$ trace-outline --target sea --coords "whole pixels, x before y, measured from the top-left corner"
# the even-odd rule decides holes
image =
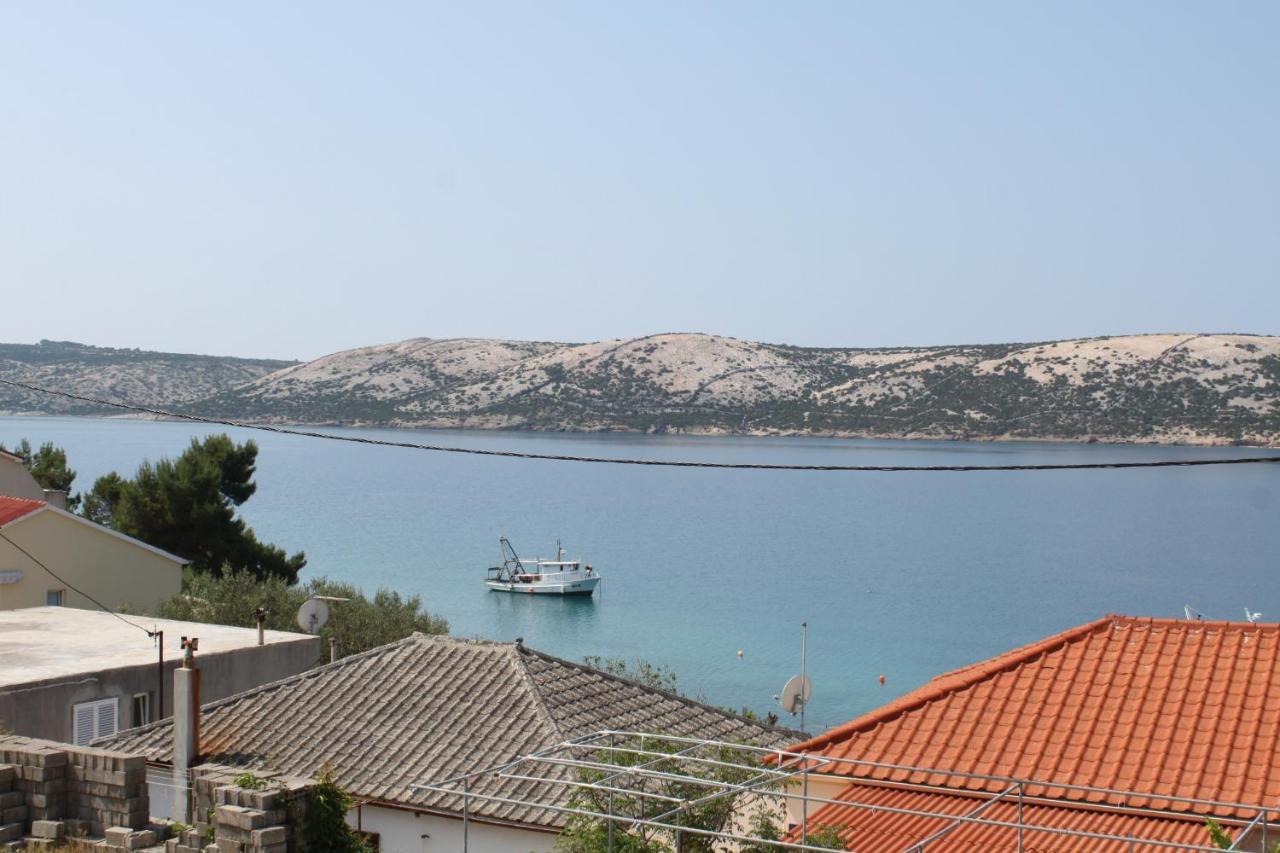
[[[814,689],[803,725],[812,732],[846,721],[947,672],[1110,613],[1181,618],[1187,604],[1211,619],[1242,619],[1246,607],[1271,621],[1280,616],[1280,465],[1259,465],[1119,470],[953,473],[858,473],[660,468],[485,457],[372,446],[186,423],[86,418],[0,418],[0,443],[51,441],[67,450],[80,490],[111,470],[130,475],[142,461],[177,455],[195,438],[217,431],[258,442],[257,492],[240,510],[262,539],[308,555],[304,577],[323,576],[420,596],[426,608],[447,618],[453,635],[514,641],[575,661],[590,655],[669,666],[682,692],[722,706],[781,714],[783,724],[798,725],[773,698],[802,667],[802,625],[808,624],[806,668]],[[879,465],[1068,463],[1242,457],[1260,449],[1094,445],[331,428],[326,433],[494,450],[688,461]],[[570,557],[589,561],[605,579],[593,599],[537,598],[491,592],[482,584],[485,569],[499,561],[499,537],[506,535],[523,557],[554,557],[558,539]]]

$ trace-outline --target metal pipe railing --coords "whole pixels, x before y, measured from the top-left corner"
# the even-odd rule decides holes
[[[798,831],[801,842],[773,842],[783,849],[814,850],[808,843],[810,804],[939,820],[946,825],[905,849],[916,853],[966,823],[1016,832],[1017,850],[1022,851],[1026,831],[1151,848],[1211,852],[1219,848],[1139,837],[1136,826],[1126,835],[1026,823],[1025,806],[1029,798],[1052,809],[1102,805],[1121,815],[1187,820],[1194,816],[1187,811],[1130,805],[1130,797],[1215,807],[1224,824],[1238,830],[1233,850],[1261,824],[1265,844],[1269,811],[1257,805],[1000,776],[791,752],[772,748],[685,737],[609,730],[572,739],[492,768],[452,777],[439,783],[412,785],[414,789],[457,796],[462,785],[464,834],[470,818],[470,799],[549,810],[554,813],[585,815],[609,821],[609,837],[615,823],[673,832],[678,843],[687,834],[709,836],[728,841],[758,841],[748,836],[687,826],[683,818],[688,809],[725,797],[746,793],[800,801],[803,814]],[[831,772],[833,766],[862,766],[915,774],[1006,783],[1000,792],[902,782],[911,790],[981,798],[984,802],[963,815],[923,809],[894,807],[810,794],[808,781],[816,765],[822,778],[848,783],[896,784],[885,780]],[[555,802],[545,802],[535,797],[480,793],[471,782],[486,777],[547,784]],[[679,804],[651,818],[612,814],[616,794]],[[683,784],[711,789],[701,797],[673,797],[621,786],[626,778]],[[594,788],[607,794],[609,814],[562,805],[567,788]],[[517,772],[521,764],[605,774],[613,785]],[[656,769],[665,762],[677,765],[686,762],[712,772],[725,769],[751,772],[744,781],[734,782]],[[1098,803],[1027,794],[1027,787],[1106,794],[1122,803]],[[610,755],[629,754],[649,760],[630,767],[573,756],[580,750],[608,751]],[[983,812],[1017,793],[1014,821],[983,817]],[[1221,810],[1259,812],[1249,823],[1221,814]],[[654,742],[686,746],[673,754],[648,748]],[[703,749],[717,749],[717,759],[691,754]],[[751,756],[767,758],[774,768],[761,767]],[[723,760],[735,752],[745,755],[741,762]],[[800,795],[794,789],[796,775],[804,779]],[[625,743],[639,740],[638,749]]]

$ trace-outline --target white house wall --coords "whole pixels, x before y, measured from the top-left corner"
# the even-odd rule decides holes
[[[380,853],[460,853],[463,849],[463,822],[459,819],[367,805],[349,812],[347,822],[366,831],[379,833]],[[537,832],[471,821],[468,832],[468,853],[549,853],[553,850],[557,836],[550,833]]]

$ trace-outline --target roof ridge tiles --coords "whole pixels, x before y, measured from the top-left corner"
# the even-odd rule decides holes
[[[48,508],[49,504],[45,500],[25,498],[0,494],[0,528],[5,527],[14,522],[25,518],[38,511]]]
[[[762,720],[754,719],[728,709],[712,705],[676,692],[643,684],[635,680],[599,669],[586,664],[567,660],[517,642],[515,646],[516,653],[535,656],[549,662],[568,667],[596,676],[633,687],[648,692],[655,693],[682,703],[688,706],[712,711],[762,729],[775,731],[785,734],[803,734],[803,732],[779,726],[769,726]]]
[[[1230,630],[1274,634],[1280,632],[1280,623],[1255,623],[1227,620],[1189,620],[1175,618],[1108,614],[1100,618],[989,658],[936,676],[921,686],[882,706],[818,736],[789,747],[794,751],[811,751],[823,748],[927,705],[931,702],[979,684],[1002,672],[1011,671],[1044,655],[1107,629],[1125,628],[1141,630],[1194,627],[1209,630]]]
[[[893,719],[951,693],[971,687],[1002,671],[1013,669],[1053,649],[1061,647],[1112,625],[1119,617],[1110,614],[1099,619],[1069,629],[1041,640],[935,677],[920,687],[891,702],[818,736],[790,747],[790,751],[801,752],[812,751],[845,739],[854,734]]]

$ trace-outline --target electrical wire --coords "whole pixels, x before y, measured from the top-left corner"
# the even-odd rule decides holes
[[[495,450],[395,441],[358,436],[350,436],[181,413],[124,402],[102,399],[0,378],[0,384],[35,392],[169,419],[350,443],[457,454],[521,459],[657,467],[733,470],[761,470],[823,472],[973,472],[1135,469],[1280,463],[1280,455],[1264,455],[1215,459],[1168,459],[1164,460],[996,465],[813,465],[774,463],[738,463],[621,458]]]
[[[64,586],[81,595],[106,612],[128,625],[144,632],[154,638],[154,632],[125,618],[120,614],[112,610],[92,596],[65,580],[27,550],[7,536],[1,529],[0,538],[11,545]]]

